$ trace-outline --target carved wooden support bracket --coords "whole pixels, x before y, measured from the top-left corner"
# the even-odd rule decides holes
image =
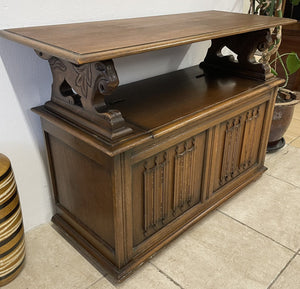
[[[210,47],[204,60],[200,65],[201,68],[217,73],[221,72],[222,73],[234,74],[252,78],[265,80],[273,77],[270,66],[267,62],[263,63],[258,63],[255,59],[254,55],[257,50],[264,51],[268,49],[272,44],[272,40],[269,29],[263,30],[225,37],[223,38],[213,39]],[[234,59],[233,55],[224,56],[221,51],[225,46],[238,55],[237,56],[237,60]]]
[[[119,80],[112,60],[101,61],[79,65],[74,64],[64,60],[36,51],[39,56],[49,62],[53,78],[51,101],[45,104],[47,108],[79,125],[93,132],[106,137],[112,140],[121,136],[131,133],[132,129],[127,127],[120,111],[109,109],[106,97],[112,93],[119,85]]]

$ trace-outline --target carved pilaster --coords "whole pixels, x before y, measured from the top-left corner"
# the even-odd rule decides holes
[[[214,73],[224,72],[231,75],[232,73],[252,78],[265,80],[270,78],[273,76],[270,69],[270,65],[266,62],[258,63],[255,59],[254,55],[257,50],[264,51],[270,47],[272,43],[272,40],[269,29],[263,30],[236,35],[215,39],[213,39],[204,61],[199,66]],[[224,56],[221,51],[225,46],[238,55],[236,61],[232,55]]]
[[[103,136],[112,139],[122,136],[131,132],[131,128],[127,127],[120,112],[116,110],[111,110],[107,104],[106,96],[109,96],[117,87],[119,83],[118,77],[112,60],[101,61],[79,65],[74,64],[64,60],[37,52],[38,55],[44,59],[48,60],[53,77],[51,101],[45,105],[50,110],[95,133]]]

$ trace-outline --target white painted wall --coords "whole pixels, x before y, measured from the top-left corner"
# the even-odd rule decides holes
[[[47,62],[37,57],[32,49],[7,40],[0,38],[0,152],[6,154],[11,160],[15,174],[22,205],[25,230],[50,220],[52,214],[51,197],[51,187],[49,182],[45,148],[39,118],[29,110],[32,107],[40,105],[50,99],[51,74]],[[31,26],[113,19],[191,12],[208,10],[243,11],[243,0],[223,0],[211,1],[189,0],[153,0],[149,1],[129,0],[91,1],[75,0],[54,0],[50,1],[30,0],[0,0],[0,29]],[[116,59],[115,62],[121,83],[131,82],[139,79],[144,78],[200,63],[209,44],[206,42]]]

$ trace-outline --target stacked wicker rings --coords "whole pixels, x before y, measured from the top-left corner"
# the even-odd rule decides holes
[[[21,270],[24,264],[25,252],[24,233],[21,208],[16,184],[10,162],[8,158],[2,154],[0,154],[0,287],[6,284],[15,278]]]

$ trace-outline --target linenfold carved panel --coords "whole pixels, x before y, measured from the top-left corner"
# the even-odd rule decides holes
[[[244,135],[248,138],[244,137],[243,141],[243,145],[241,155],[240,166],[240,170],[243,170],[247,168],[253,164],[255,151],[254,150],[252,142],[247,140],[247,139],[252,140],[254,139],[255,133],[257,126],[258,119],[259,117],[260,107],[257,107],[247,112],[246,117],[245,126],[245,130]]]
[[[256,164],[258,160],[258,155],[260,148],[260,139],[266,107],[265,103],[254,107],[219,124],[216,129],[217,135],[209,136],[209,132],[214,128],[180,142],[167,149],[161,151],[157,150],[151,157],[147,156],[144,160],[132,165],[132,192],[134,209],[133,216],[134,227],[133,238],[134,246],[139,244],[176,218],[197,204],[208,201],[214,192],[225,185]],[[214,142],[216,138],[219,143],[209,158],[206,149],[207,142]],[[207,182],[213,182],[210,187]],[[203,170],[205,164],[205,174]]]
[[[162,224],[167,217],[168,213],[168,200],[167,187],[168,165],[167,154],[166,151],[163,155],[163,161],[159,162],[157,155],[154,160],[154,166],[148,168],[148,161],[145,162],[144,181],[144,231],[147,232],[150,227],[156,228],[162,221]]]
[[[220,184],[222,185],[230,180],[236,176],[239,172],[239,168],[237,165],[237,161],[239,144],[241,140],[241,116],[232,119],[227,122],[225,134],[225,142],[223,154],[222,168],[221,173]]]
[[[221,130],[220,135],[224,137],[223,147],[220,147],[218,154],[220,164],[219,183],[214,189],[224,185],[256,163],[259,146],[259,139],[255,136],[260,135],[262,127],[262,123],[264,115],[265,105],[261,105],[253,108],[240,115],[237,116],[229,120],[221,125]]]
[[[191,142],[191,146],[188,148],[188,142],[184,142],[184,147],[182,151],[178,145],[175,150],[176,151],[175,160],[174,186],[173,207],[173,212],[175,213],[177,209],[182,209],[186,203],[189,207],[191,205],[194,198],[193,181],[193,173],[192,169],[195,161],[194,157],[195,153],[195,138],[193,138]]]
[[[201,188],[203,161],[205,149],[205,142],[206,134],[205,132],[193,137],[192,137],[150,157],[134,166],[133,169],[133,199],[137,208],[138,204],[142,209],[139,211],[135,209],[134,223],[136,224],[135,228],[141,228],[134,233],[134,243],[137,244],[158,230],[163,226],[196,204],[200,202],[202,193]]]

